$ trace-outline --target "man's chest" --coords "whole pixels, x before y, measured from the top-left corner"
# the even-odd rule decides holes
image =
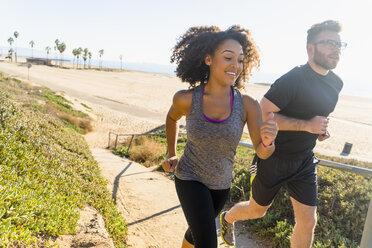
[[[284,109],[282,109],[283,114],[298,118],[305,119],[309,119],[317,115],[322,116],[328,116],[334,109],[338,99],[338,92],[331,87],[320,82],[315,83],[302,85],[297,91],[294,97]]]

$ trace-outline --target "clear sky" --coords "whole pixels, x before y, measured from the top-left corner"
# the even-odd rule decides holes
[[[93,57],[98,59],[98,50],[104,49],[104,60],[119,60],[119,55],[123,53],[124,61],[131,62],[147,62],[168,65],[172,47],[176,44],[176,39],[192,26],[199,25],[216,25],[223,29],[235,24],[250,29],[255,40],[261,51],[261,71],[267,73],[276,73],[283,74],[295,66],[306,62],[307,58],[305,47],[307,30],[312,24],[330,19],[340,20],[345,30],[341,33],[341,38],[349,44],[344,52],[336,72],[342,77],[355,79],[370,80],[370,73],[372,53],[372,0],[366,0],[254,0],[187,0],[182,1],[174,0],[107,0],[103,1],[93,0],[64,0],[60,1],[48,0],[0,0],[0,46],[8,46],[7,40],[16,30],[20,33],[17,43],[17,47],[28,47],[31,40],[35,41],[35,49],[44,50],[46,46],[54,47],[54,42],[57,38],[67,45],[66,54],[70,55],[73,48],[86,47],[93,52]]]

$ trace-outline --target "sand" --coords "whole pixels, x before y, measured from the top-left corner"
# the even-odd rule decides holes
[[[51,89],[66,95],[93,108],[97,119],[101,122],[99,126],[100,131],[88,138],[96,139],[97,147],[107,146],[109,130],[119,133],[141,133],[163,125],[165,120],[166,114],[172,102],[172,97],[177,90],[187,89],[188,85],[182,82],[176,77],[170,75],[132,71],[109,71],[65,69],[37,65],[33,65],[29,72],[30,81],[47,86]],[[372,98],[366,98],[341,95],[335,110],[330,116],[329,130],[331,138],[317,144],[315,151],[321,154],[339,156],[346,141],[353,144],[349,158],[355,158],[363,160],[372,161]],[[22,79],[27,79],[28,75],[27,67],[6,62],[0,62],[0,70]],[[246,88],[246,93],[260,101],[269,86],[249,84]],[[179,123],[184,124],[184,119]]]

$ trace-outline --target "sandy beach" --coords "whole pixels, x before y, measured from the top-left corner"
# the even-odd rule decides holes
[[[166,114],[171,104],[173,94],[179,90],[188,88],[188,84],[181,82],[177,77],[169,75],[134,71],[108,71],[64,69],[39,65],[33,65],[29,71],[29,81],[45,86],[68,97],[77,106],[83,109],[82,102],[92,108],[92,116],[97,122],[93,123],[97,130],[86,137],[96,144],[96,147],[107,147],[108,131],[120,133],[139,133],[148,131],[164,124]],[[331,138],[323,142],[318,143],[315,151],[321,154],[339,156],[346,141],[353,144],[349,158],[372,161],[372,98],[366,98],[341,95],[335,110],[330,116],[329,130]],[[24,65],[1,61],[0,66],[0,71],[7,73],[24,81],[28,81],[28,68]],[[248,84],[245,92],[259,101],[270,86],[262,85]],[[182,125],[185,120],[181,120]]]

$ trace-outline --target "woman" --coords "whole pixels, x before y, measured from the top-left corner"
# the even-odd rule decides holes
[[[169,154],[163,165],[164,171],[175,172],[175,186],[184,213],[189,226],[184,238],[182,247],[210,248],[217,248],[217,239],[215,221],[216,217],[222,209],[227,199],[232,179],[233,162],[236,149],[241,137],[246,122],[256,152],[260,158],[265,159],[271,155],[275,148],[273,142],[276,136],[278,128],[271,115],[266,122],[262,124],[261,111],[258,102],[247,95],[242,95],[239,91],[243,86],[243,81],[247,81],[252,69],[259,66],[259,56],[255,45],[248,30],[234,26],[222,32],[217,26],[210,27],[192,27],[180,38],[174,49],[171,61],[178,63],[177,76],[190,84],[190,89],[177,92],[174,96],[172,105],[166,119],[166,130]],[[187,143],[183,154],[179,161],[176,155],[176,143],[178,131],[178,126],[177,122],[182,116],[186,116]]]

